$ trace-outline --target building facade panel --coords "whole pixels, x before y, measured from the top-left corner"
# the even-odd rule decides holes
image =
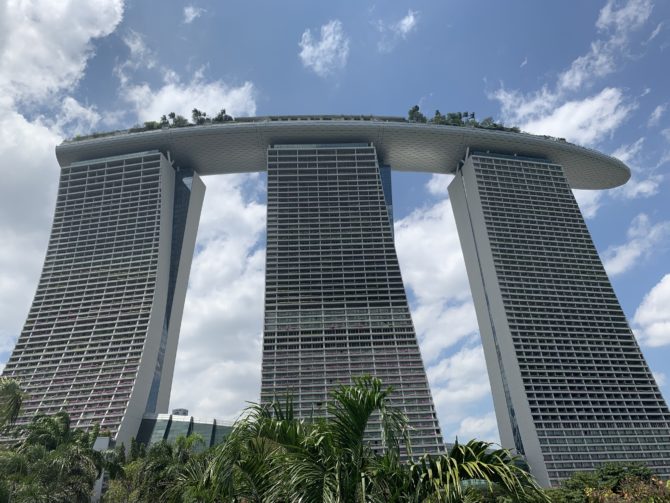
[[[543,160],[478,153],[468,156],[449,188],[467,266],[489,370],[503,445],[525,454],[536,477],[546,485],[554,485],[576,471],[590,470],[601,463],[613,461],[641,461],[663,476],[670,476],[670,413],[630,329],[595,248],[561,166]]]
[[[161,376],[162,366],[174,361],[174,354],[160,354],[165,321],[175,309],[170,304],[183,303],[185,283],[176,281],[180,264],[171,263],[173,235],[181,233],[179,241],[190,266],[189,246],[192,254],[195,231],[175,219],[175,195],[183,203],[184,176],[175,176],[175,170],[160,152],[145,152],[73,164],[62,169],[52,231],[41,277],[27,320],[2,375],[17,378],[28,395],[19,423],[26,422],[34,414],[67,410],[75,427],[87,428],[96,423],[123,441],[135,435],[148,402],[153,378],[158,375],[157,391],[166,375]],[[198,214],[204,188],[196,175],[191,174],[191,185],[195,183],[197,195],[186,208]],[[170,281],[172,269],[176,280]],[[177,329],[181,319],[175,319]]]
[[[379,168],[375,147],[366,143],[338,145],[274,145],[268,149],[268,206],[264,340],[261,400],[265,403],[292,393],[297,413],[303,417],[324,415],[329,392],[339,385],[350,383],[353,375],[373,374],[394,388],[392,402],[407,414],[412,428],[412,447],[415,454],[442,451],[442,440],[411,318],[395,250],[389,211],[391,201],[385,197],[383,185],[390,191],[390,175]],[[371,430],[371,438],[375,438],[376,423]]]

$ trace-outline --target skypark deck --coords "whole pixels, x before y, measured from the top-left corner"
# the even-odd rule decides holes
[[[622,185],[630,178],[630,170],[624,163],[617,159],[597,151],[550,138],[528,134],[478,128],[427,124],[409,122],[400,117],[362,116],[288,116],[239,118],[233,121],[216,124],[152,130],[140,132],[121,132],[106,136],[62,143],[55,150],[61,168],[72,163],[137,152],[157,150],[169,155],[177,166],[192,168],[202,176],[220,174],[265,171],[267,146],[280,144],[371,143],[376,147],[381,163],[399,171],[441,173],[454,173],[460,162],[469,150],[545,159],[563,166],[570,186],[577,189],[607,189]]]

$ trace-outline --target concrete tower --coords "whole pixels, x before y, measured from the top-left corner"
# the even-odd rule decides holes
[[[607,461],[640,460],[662,475],[670,477],[670,414],[625,319],[570,189],[607,189],[625,184],[631,172],[621,161],[601,153],[545,137],[476,128],[408,123],[404,118],[361,116],[291,116],[244,118],[226,123],[140,132],[117,132],[62,144],[56,148],[61,177],[54,222],[42,276],[28,318],[3,374],[18,378],[28,394],[23,422],[36,412],[69,411],[77,428],[99,423],[123,442],[137,434],[143,413],[166,413],[181,317],[204,187],[199,176],[268,171],[268,225],[262,401],[292,391],[300,415],[320,414],[329,390],[356,375],[372,373],[395,387],[394,403],[409,415],[416,453],[437,451],[441,437],[409,313],[393,242],[389,170],[456,174],[450,192],[477,312],[503,445],[524,453],[537,479],[547,485]]]
[[[391,401],[408,416],[411,427],[412,450],[416,454],[443,451],[442,438],[411,318],[394,245],[390,213],[391,191],[389,170],[379,168],[375,146],[363,143],[324,145],[272,145],[268,151],[268,225],[266,265],[265,320],[261,400],[265,402],[291,394],[298,414],[303,417],[324,415],[329,392],[339,385],[351,383],[351,377],[371,373],[395,389]],[[378,429],[369,431],[372,441],[380,443],[378,423],[373,423]]]
[[[664,476],[670,476],[670,413],[631,331],[597,253],[561,166],[542,159],[472,152],[458,170],[449,190],[481,332],[502,444],[525,455],[534,474],[543,485],[555,485],[576,471],[588,471],[605,462],[640,461]]]
[[[184,299],[205,186],[193,170],[176,170],[162,153],[153,151],[72,163],[62,168],[53,226],[41,278],[27,320],[2,375],[17,378],[28,394],[19,423],[27,422],[35,413],[54,413],[63,409],[68,411],[75,427],[86,428],[96,423],[123,443],[136,435],[144,412],[167,412]]]

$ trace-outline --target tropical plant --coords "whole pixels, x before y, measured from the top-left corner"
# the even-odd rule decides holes
[[[463,501],[473,494],[496,493],[516,500],[548,501],[529,473],[519,466],[518,459],[504,449],[490,450],[491,444],[475,441],[463,445],[457,444],[447,455],[435,457],[424,456],[413,462],[401,463],[401,445],[409,445],[406,417],[388,405],[391,388],[383,388],[378,378],[360,377],[350,386],[341,386],[332,393],[325,419],[301,420],[295,417],[290,397],[285,403],[275,402],[267,406],[254,405],[249,408],[245,417],[237,422],[228,440],[217,452],[211,472],[210,487],[231,501],[378,502]],[[381,431],[381,444],[371,445],[366,433],[374,427]]]
[[[440,456],[425,455],[410,464],[411,488],[417,501],[457,502],[464,501],[466,497],[475,498],[474,493],[499,493],[503,496],[511,497],[513,501],[549,501],[532,476],[519,463],[520,459],[512,454],[506,449],[493,449],[491,443],[476,440],[472,440],[465,444],[456,443],[447,454]]]
[[[18,381],[12,378],[4,377],[0,377],[0,430],[6,427],[14,424],[20,413],[21,407],[26,395],[21,389]]]
[[[665,486],[653,477],[653,472],[647,467],[639,463],[605,463],[592,472],[576,472],[569,478],[563,481],[559,488],[546,491],[554,503],[581,503],[627,501],[648,501],[640,496],[640,499],[617,499],[628,497],[636,492],[630,492],[634,489],[642,494],[646,492],[650,494],[657,493],[657,499],[649,499],[657,502],[670,501],[670,487]],[[665,490],[665,499],[660,499],[659,492]]]
[[[492,117],[487,117],[480,121],[475,120],[475,112],[450,112],[445,115],[436,110],[434,116],[428,120],[424,114],[420,111],[419,105],[415,105],[408,111],[408,121],[412,122],[465,127],[471,127],[483,129],[489,129],[520,133],[519,127],[507,127],[500,123],[495,122]],[[547,136],[545,138],[566,141],[561,138],[553,138]]]
[[[390,404],[391,388],[385,388],[379,379],[365,376],[354,379],[353,385],[340,386],[332,392],[322,418],[298,418],[291,397],[264,405],[252,404],[237,422],[223,444],[201,452],[202,438],[196,435],[178,437],[173,444],[163,441],[146,448],[133,440],[127,456],[124,445],[101,453],[92,450],[98,429],[86,432],[72,428],[67,414],[62,412],[50,416],[38,415],[23,431],[23,440],[12,448],[0,451],[0,503],[4,494],[14,502],[87,502],[96,479],[104,468],[110,480],[103,501],[107,503],[174,502],[186,503],[243,502],[326,502],[330,503],[417,502],[547,502],[546,498],[528,473],[510,452],[476,440],[456,445],[445,455],[411,458],[407,418]]]

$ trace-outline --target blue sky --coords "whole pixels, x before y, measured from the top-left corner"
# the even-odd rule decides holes
[[[96,131],[125,128],[172,111],[188,116],[194,106],[213,114],[224,107],[233,115],[312,114],[357,114],[404,115],[417,103],[425,113],[473,110],[479,119],[488,115],[529,132],[557,136],[620,157],[634,171],[631,181],[620,189],[576,194],[620,300],[667,400],[670,396],[670,216],[668,173],[670,165],[670,3],[647,0],[540,2],[531,1],[429,2],[205,2],[70,1],[12,2],[0,6],[0,152],[5,166],[0,198],[0,368],[8,358],[32,301],[48,239],[59,174],[53,149],[64,137]],[[209,177],[181,334],[171,406],[187,407],[196,415],[235,418],[246,402],[259,398],[265,216],[264,175]],[[393,178],[396,244],[420,342],[444,435],[498,439],[487,377],[461,252],[446,191],[450,177],[395,173]]]

